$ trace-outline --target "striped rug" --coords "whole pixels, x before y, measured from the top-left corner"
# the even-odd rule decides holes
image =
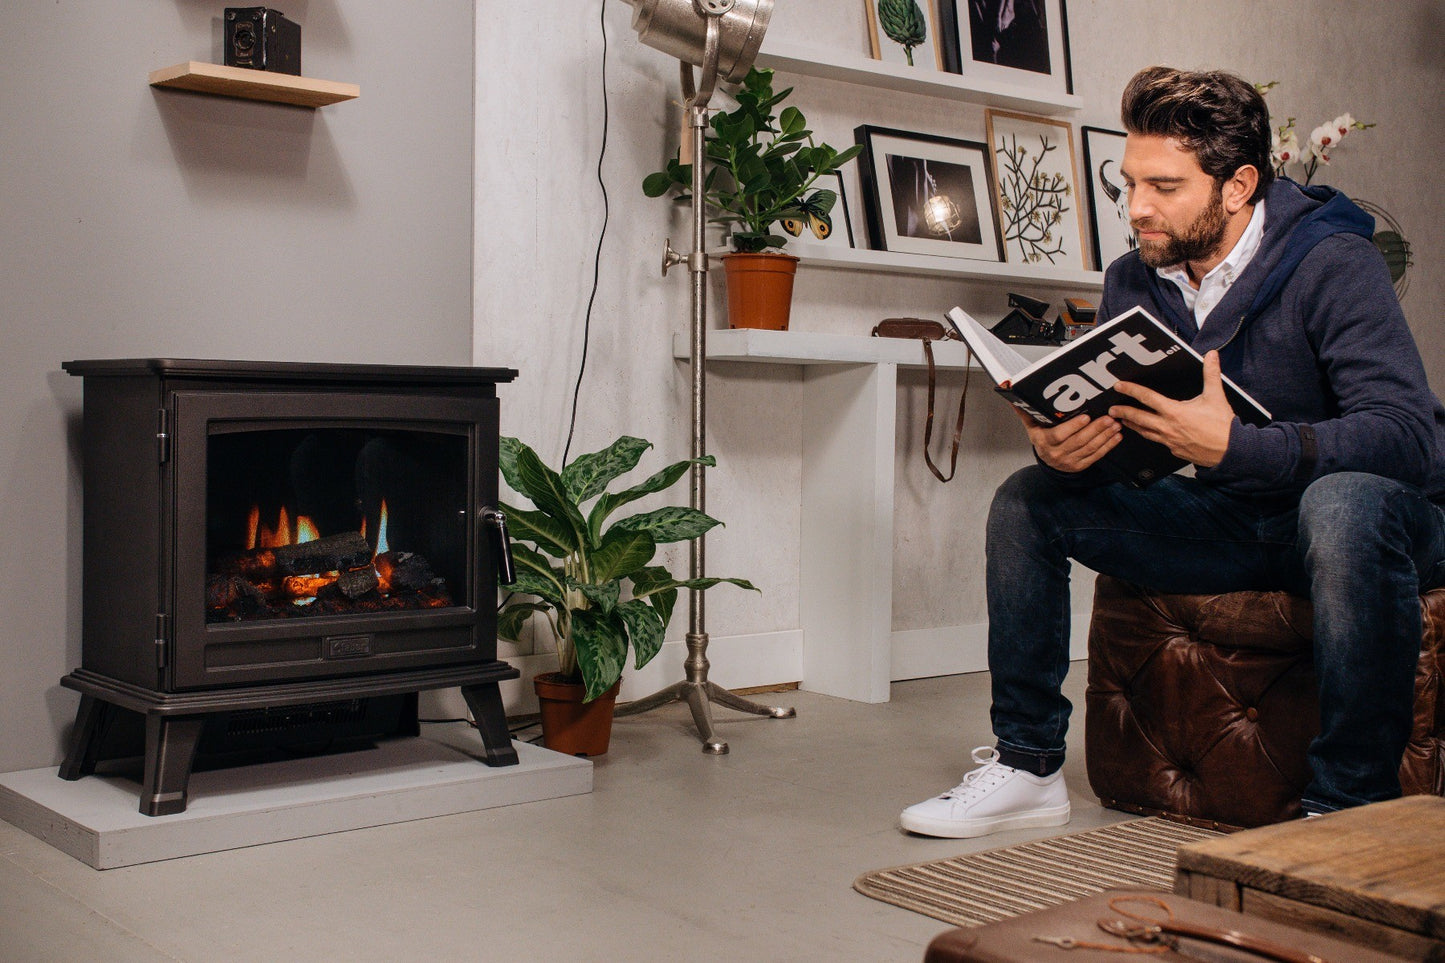
[[[985,924],[1116,888],[1172,890],[1176,849],[1184,844],[1221,835],[1216,831],[1152,817],[1123,822],[1107,827],[984,852],[872,872],[857,878],[853,887],[862,894],[958,926]]]

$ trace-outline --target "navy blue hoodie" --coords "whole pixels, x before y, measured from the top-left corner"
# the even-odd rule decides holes
[[[1138,304],[1172,326],[1201,354],[1218,349],[1223,371],[1271,412],[1274,422],[1259,428],[1234,421],[1225,458],[1214,469],[1198,469],[1200,480],[1239,493],[1297,495],[1315,478],[1338,471],[1366,471],[1411,483],[1437,499],[1445,499],[1445,410],[1429,387],[1417,347],[1396,298],[1385,263],[1371,241],[1373,219],[1335,189],[1277,179],[1266,194],[1264,234],[1259,249],[1233,285],[1198,330],[1177,286],[1158,277],[1133,251],[1116,260],[1107,271],[1099,317],[1110,318]]]

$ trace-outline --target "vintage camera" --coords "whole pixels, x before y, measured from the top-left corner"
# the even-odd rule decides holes
[[[1036,345],[1060,345],[1065,341],[1066,329],[1063,320],[1045,321],[1044,316],[1051,305],[1047,302],[1016,293],[1008,293],[1008,304],[1012,310],[1002,320],[992,327],[991,331],[1002,340],[1010,343]]]
[[[224,9],[224,65],[297,75],[301,75],[301,29],[299,24],[286,19],[280,11],[263,7],[242,7]]]

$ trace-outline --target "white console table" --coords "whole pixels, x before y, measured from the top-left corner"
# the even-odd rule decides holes
[[[809,690],[868,703],[889,701],[893,567],[895,435],[898,368],[926,365],[919,341],[793,331],[729,329],[707,332],[707,361],[802,365],[804,386],[801,402],[802,451],[800,620],[803,633],[803,687]],[[964,345],[951,341],[934,344],[936,367],[959,370],[968,364]],[[686,335],[674,335],[674,356],[687,359],[690,347]],[[1045,354],[1049,349],[1022,347],[1025,356]]]

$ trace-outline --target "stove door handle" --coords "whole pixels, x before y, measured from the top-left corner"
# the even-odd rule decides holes
[[[510,537],[508,532],[506,514],[501,509],[489,506],[481,510],[481,520],[494,530],[498,539],[499,557],[499,585],[509,585],[515,583],[516,577]]]

